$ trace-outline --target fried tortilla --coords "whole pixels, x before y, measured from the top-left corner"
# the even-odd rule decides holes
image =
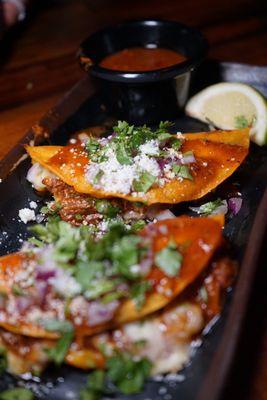
[[[204,328],[211,319],[220,313],[224,293],[232,283],[235,272],[235,263],[226,257],[219,256],[211,264],[205,274],[192,285],[173,302],[165,308],[154,314],[145,318],[142,322],[136,321],[125,324],[112,331],[102,333],[89,337],[76,337],[72,343],[65,357],[65,363],[84,370],[104,367],[107,356],[99,349],[109,349],[109,353],[118,350],[148,358],[153,364],[152,374],[175,372],[183,367],[188,361],[190,354],[190,343]],[[55,347],[57,341],[50,339],[38,339],[13,333],[0,328],[0,345],[6,350],[9,372],[19,374],[30,372],[41,372],[50,361],[46,350]]]
[[[173,300],[196,279],[209,263],[214,253],[222,241],[222,221],[219,217],[213,218],[193,218],[186,216],[162,221],[148,225],[139,233],[144,241],[149,239],[153,257],[171,242],[177,246],[182,257],[181,267],[176,276],[170,276],[156,266],[154,261],[149,273],[142,279],[151,283],[151,290],[146,293],[145,301],[141,308],[137,308],[135,302],[131,299],[118,299],[115,303],[111,302],[105,305],[99,301],[90,301],[81,296],[74,297],[68,305],[68,314],[67,319],[71,321],[76,334],[80,336],[87,336],[113,328],[130,321],[137,320],[158,310],[163,308]],[[10,331],[29,336],[41,338],[56,338],[61,335],[56,332],[48,331],[38,322],[46,318],[61,319],[67,318],[62,313],[65,309],[66,305],[63,299],[55,295],[48,295],[48,300],[41,299],[34,280],[36,264],[33,253],[16,253],[0,258],[1,295],[0,310],[0,326]],[[93,322],[92,318],[94,309],[99,310],[99,306],[103,310],[109,309],[110,315],[105,322]],[[86,307],[86,315],[78,314]],[[92,310],[92,314],[88,313],[88,307]],[[23,285],[19,286],[21,277]]]
[[[86,176],[86,172],[90,162],[87,152],[83,146],[79,144],[64,146],[40,146],[34,147],[26,146],[26,149],[34,163],[38,163],[57,176],[67,184],[73,187],[77,192],[91,195],[98,198],[117,197],[125,199],[133,202],[142,202],[148,205],[159,203],[174,204],[201,198],[215,188],[232,174],[238,168],[245,158],[248,153],[249,141],[249,129],[226,131],[220,131],[192,134],[193,133],[184,134],[181,150],[184,153],[193,152],[195,159],[191,166],[191,170],[192,180],[172,178],[162,186],[157,186],[153,185],[146,193],[135,193],[125,194],[118,192],[107,192],[101,189],[97,189],[94,185],[90,184]]]

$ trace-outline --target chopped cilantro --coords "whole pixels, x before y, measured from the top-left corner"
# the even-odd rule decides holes
[[[101,214],[105,215],[110,218],[117,216],[120,211],[120,208],[116,206],[113,206],[109,200],[96,200],[95,206],[96,206],[97,211]]]
[[[140,220],[135,222],[134,222],[131,227],[131,231],[134,232],[136,232],[142,229],[146,224],[144,220]]]
[[[100,144],[97,140],[96,138],[90,137],[89,138],[86,144],[86,149],[88,152],[89,157],[92,162],[97,161],[98,159],[97,155],[100,149]]]
[[[43,246],[43,242],[34,237],[32,237],[28,239],[28,242],[38,247],[42,247]]]
[[[155,263],[167,276],[172,277],[176,276],[178,273],[182,264],[182,258],[183,260],[181,253],[178,251],[176,243],[174,241],[170,241],[167,246],[158,252],[156,254],[155,259]]]
[[[34,400],[34,395],[29,389],[23,388],[13,388],[15,389],[11,389],[3,391],[0,394],[0,400]]]
[[[141,239],[138,236],[131,235],[125,236],[115,242],[113,247],[111,250],[111,255],[114,267],[119,274],[129,279],[136,279],[136,277],[140,275],[132,271],[131,267],[138,264],[139,260],[140,251],[138,247]]]
[[[163,132],[158,134],[157,138],[161,143],[161,141],[165,141],[171,138],[173,138],[174,135],[167,132]]]
[[[182,141],[181,140],[177,138],[173,138],[171,143],[171,147],[175,150],[178,151],[180,148],[182,144]]]
[[[144,386],[145,380],[150,374],[152,366],[151,362],[146,358],[142,358],[138,360],[134,360],[133,356],[127,352],[119,352],[107,359],[106,367],[106,371],[100,370],[93,371],[89,376],[86,386],[80,393],[80,400],[99,400],[104,395],[111,395],[115,394],[117,389],[124,394],[132,394],[140,392]],[[112,387],[109,383],[113,385]]]
[[[133,183],[133,187],[136,192],[141,192],[145,193],[149,190],[156,180],[156,177],[149,173],[150,172],[144,171],[146,172],[141,173],[138,180],[134,180]]]
[[[125,165],[131,165],[132,163],[132,158],[128,153],[126,149],[126,147],[124,143],[118,142],[115,147],[116,157],[119,163]]]
[[[184,165],[180,165],[174,164],[172,168],[175,175],[181,178],[186,179],[193,180],[193,178],[191,174],[190,173],[188,166]]]
[[[16,296],[22,296],[26,294],[24,292],[19,285],[15,284],[13,284],[12,287],[12,293]]]
[[[54,347],[46,350],[46,352],[51,360],[57,365],[61,365],[64,360],[72,341],[73,337],[73,330],[69,331],[65,331]]]
[[[117,300],[123,297],[125,297],[126,293],[125,291],[117,291],[119,290],[112,292],[105,295],[101,300],[102,303],[106,304],[112,301]]]
[[[132,394],[140,392],[144,385],[145,379],[149,377],[152,365],[150,361],[146,357],[139,360],[134,360],[132,356],[126,352],[124,353],[120,353],[108,359],[107,364],[107,375],[110,380],[115,384],[122,393],[127,394]]]
[[[103,170],[100,169],[94,178],[93,183],[96,184],[97,184],[104,174]]]
[[[104,387],[105,373],[103,370],[97,370],[93,372],[92,372],[90,376],[90,378],[88,382],[88,387],[93,390],[98,391],[102,391]]]
[[[99,279],[94,281],[89,285],[88,286],[84,293],[85,297],[89,300],[97,299],[99,297],[116,289],[116,280],[107,279],[103,278],[104,279]],[[117,293],[119,292],[115,292],[113,293]]]
[[[227,207],[227,204],[225,200],[222,200],[219,198],[214,201],[211,201],[201,205],[200,207],[190,207],[191,210],[199,214],[206,216],[216,213],[216,210],[220,207],[224,206]]]
[[[150,290],[151,289],[151,285],[150,282],[146,281],[141,281],[143,282],[139,282],[133,285],[131,289],[131,297],[135,303],[136,304],[136,308],[140,310],[142,307],[145,301],[146,296],[146,292]]]
[[[73,326],[71,322],[67,320],[46,319],[45,319],[40,321],[41,325],[48,331],[53,332],[58,332],[63,333],[72,332],[73,330]]]
[[[247,119],[244,115],[240,115],[235,117],[235,128],[240,129],[246,128],[250,125]]]

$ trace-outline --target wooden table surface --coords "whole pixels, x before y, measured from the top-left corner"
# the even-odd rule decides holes
[[[0,158],[11,149],[28,128],[33,124],[76,82],[83,76],[74,56],[81,40],[96,29],[121,20],[145,17],[157,17],[177,20],[198,27],[206,36],[210,43],[210,57],[221,60],[263,65],[267,65],[267,2],[263,0],[233,0],[229,1],[191,0],[72,0],[51,1],[47,0],[42,2],[34,2],[27,21],[6,34],[0,45]],[[242,339],[228,387],[223,399],[267,400],[267,325],[265,316],[267,308],[266,289],[266,275],[263,268],[259,268],[251,304]],[[265,267],[263,257],[259,266]]]

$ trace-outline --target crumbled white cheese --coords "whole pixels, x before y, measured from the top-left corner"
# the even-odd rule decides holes
[[[159,153],[159,142],[156,140],[153,140],[149,141],[140,146],[140,149],[141,153],[152,156],[157,156]]]
[[[134,158],[132,165],[123,165],[118,162],[116,155],[113,149],[109,149],[106,155],[109,160],[99,163],[90,163],[88,167],[86,176],[89,182],[95,186],[96,188],[103,189],[108,192],[117,192],[127,194],[131,192],[133,181],[139,178],[140,174],[145,171],[156,177],[160,176],[160,169],[156,161],[156,160],[149,158],[146,154],[142,153]],[[97,175],[102,170],[102,175],[96,183],[94,182]]]
[[[70,275],[65,271],[61,270],[59,270],[56,276],[56,277],[51,278],[50,277],[49,282],[59,294],[65,297],[73,297],[81,292],[81,287],[79,283]]]
[[[158,177],[160,174],[160,169],[156,160],[152,158],[150,158],[146,155],[142,153],[141,154],[141,155],[136,156],[134,159],[134,167],[135,167],[137,171],[144,171],[148,172],[152,175],[156,177]]]
[[[29,205],[31,209],[36,209],[37,207],[37,203],[34,201],[30,201]]]
[[[19,217],[23,223],[24,222],[26,224],[30,221],[35,221],[36,219],[36,217],[34,211],[28,208],[24,208],[20,210],[19,211]]]

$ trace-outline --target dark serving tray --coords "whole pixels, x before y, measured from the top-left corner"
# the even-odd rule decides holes
[[[117,395],[116,399],[155,400],[169,400],[173,399],[186,400],[215,400],[220,398],[234,355],[248,303],[260,249],[267,221],[267,149],[252,145],[250,153],[246,161],[232,177],[215,192],[214,197],[221,196],[234,186],[242,193],[243,205],[238,215],[227,220],[224,232],[232,246],[233,252],[241,265],[234,289],[228,294],[222,314],[203,339],[201,346],[197,347],[189,364],[174,379],[150,380],[142,393],[131,397]],[[41,208],[44,199],[34,191],[26,180],[26,174],[31,162],[25,155],[23,144],[28,143],[34,139],[36,143],[40,144],[48,141],[55,144],[64,144],[73,133],[91,126],[101,124],[109,117],[108,111],[103,109],[101,94],[96,92],[90,79],[86,77],[81,81],[51,110],[34,126],[14,149],[0,163],[0,177],[3,181],[0,185],[0,255],[16,251],[28,234],[26,225],[19,221],[18,214],[19,209],[27,207],[30,200],[35,200]],[[26,376],[22,379],[16,379],[7,374],[0,378],[0,391],[17,384],[32,388],[37,398],[54,400],[69,399],[79,399],[78,392],[86,380],[87,374],[64,365],[61,369],[51,367],[46,371],[41,379]],[[192,88],[194,92],[209,84],[220,81],[237,81],[251,84],[267,96],[267,68],[237,64],[208,62],[199,69]],[[175,129],[185,132],[207,130],[207,125],[180,114],[175,122]],[[187,204],[176,207],[177,214],[188,211]]]

